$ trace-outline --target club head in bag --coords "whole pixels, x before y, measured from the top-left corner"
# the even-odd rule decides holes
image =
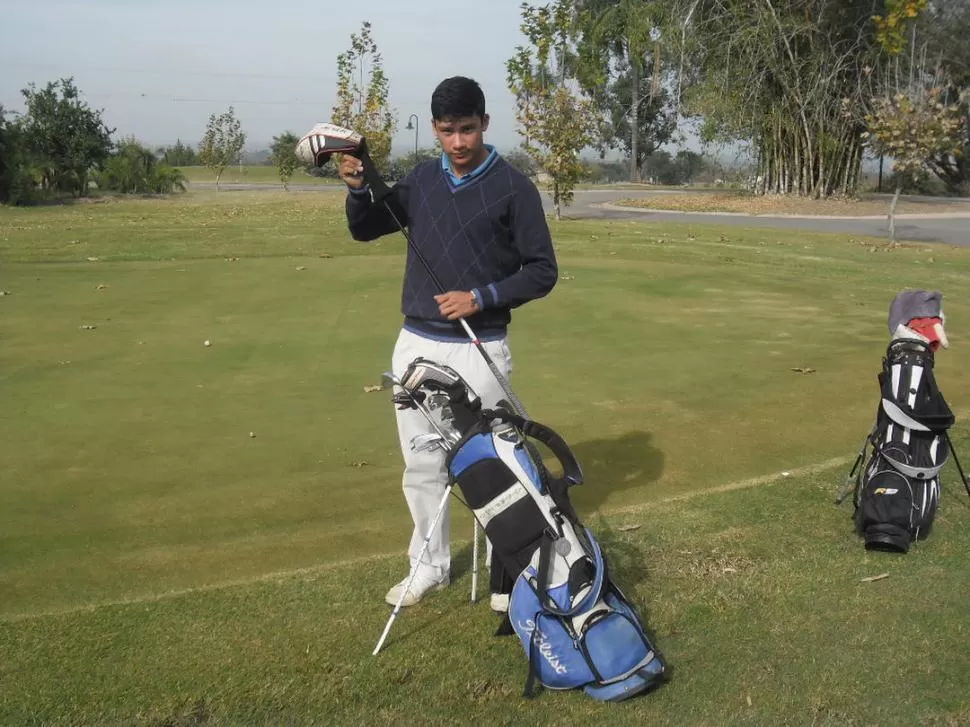
[[[446,450],[446,439],[439,434],[433,432],[419,435],[413,438],[410,444],[412,451],[419,452],[428,451],[438,447]]]

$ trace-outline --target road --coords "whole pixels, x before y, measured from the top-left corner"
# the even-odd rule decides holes
[[[574,204],[563,211],[564,216],[571,218],[620,219],[656,222],[671,222],[733,226],[796,229],[888,238],[888,223],[886,217],[814,217],[754,216],[745,214],[711,213],[683,213],[618,207],[612,204],[621,199],[645,198],[680,192],[625,190],[576,190]],[[935,202],[953,204],[955,200],[909,198],[927,203],[927,212],[917,215],[896,215],[897,239],[925,242],[942,242],[970,247],[970,202],[966,203],[967,213],[933,214],[932,209]],[[551,198],[544,193],[544,204],[551,213],[552,207]]]
[[[573,204],[563,211],[564,217],[572,218],[640,220],[646,222],[674,222],[713,225],[796,229],[888,238],[888,225],[885,217],[823,217],[757,216],[731,213],[682,213],[617,207],[614,203],[622,199],[654,197],[666,194],[682,194],[682,191],[612,189],[576,190]],[[939,242],[970,247],[970,200],[966,201],[967,213],[934,213],[933,206],[943,203],[954,204],[952,199],[908,197],[908,200],[926,204],[927,212],[919,215],[897,215],[897,239],[924,242]],[[223,184],[222,188],[228,190],[280,190],[279,184]],[[339,187],[327,185],[311,185],[291,184],[290,189],[297,191],[316,191],[324,193],[343,193]],[[543,193],[543,201],[548,213],[552,214],[552,203],[548,194]],[[192,188],[215,189],[214,183],[192,183]]]

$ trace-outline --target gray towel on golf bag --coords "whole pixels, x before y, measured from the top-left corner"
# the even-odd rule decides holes
[[[943,294],[938,291],[914,290],[906,290],[896,295],[891,302],[889,312],[888,323],[890,334],[894,333],[900,324],[905,325],[911,320],[917,318],[926,318],[941,317],[942,311],[942,302]]]

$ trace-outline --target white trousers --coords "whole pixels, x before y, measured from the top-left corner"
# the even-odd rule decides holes
[[[411,442],[416,436],[434,431],[424,415],[417,411],[396,409],[398,432],[404,461],[403,490],[414,525],[409,547],[411,566],[415,563],[444,492],[448,479],[445,463],[446,453],[439,448],[421,452],[412,451]],[[400,378],[414,359],[422,357],[450,367],[458,373],[482,400],[483,407],[494,407],[505,395],[500,385],[476,347],[470,342],[441,342],[426,338],[402,329],[395,346],[392,359],[392,372]],[[450,573],[450,552],[449,503],[447,503],[419,568],[422,574],[438,579]],[[511,355],[506,339],[482,343],[500,372],[507,378],[511,372]]]

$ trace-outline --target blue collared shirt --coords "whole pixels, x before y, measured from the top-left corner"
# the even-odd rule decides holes
[[[485,172],[498,155],[494,146],[485,143],[485,147],[489,152],[487,158],[476,168],[467,174],[459,178],[455,174],[447,154],[442,153],[441,158],[442,169],[448,176],[454,186],[459,186],[466,183]]]

